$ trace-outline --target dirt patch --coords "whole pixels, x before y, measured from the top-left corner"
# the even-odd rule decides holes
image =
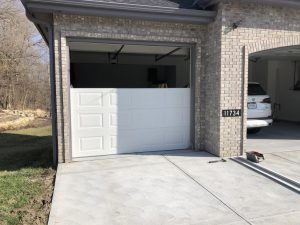
[[[52,148],[51,127],[48,125],[50,120],[36,119],[34,123],[28,126],[38,128],[33,128],[9,131],[0,133],[0,222],[1,225],[46,225],[48,221],[53,193],[54,179],[56,171],[52,167],[52,160],[53,153]],[[45,123],[49,126],[39,127]]]
[[[20,221],[25,225],[25,224],[36,225],[46,225],[48,222],[49,214],[50,214],[52,198],[54,186],[55,175],[55,171],[51,169],[48,170],[41,176],[33,178],[41,181],[42,185],[42,189],[43,193],[35,198],[31,200],[31,202],[25,207],[17,210],[13,213],[17,213],[20,218]]]

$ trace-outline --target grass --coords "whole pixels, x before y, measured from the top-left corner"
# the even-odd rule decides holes
[[[31,224],[46,224],[48,217],[50,207],[53,184],[54,171],[51,167],[52,161],[51,128],[49,127],[34,128],[5,132],[0,134],[0,221],[0,225]]]

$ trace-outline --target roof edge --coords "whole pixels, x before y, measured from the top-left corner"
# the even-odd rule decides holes
[[[216,11],[196,10],[186,9],[182,9],[167,7],[160,7],[152,6],[120,4],[102,2],[91,0],[88,1],[84,0],[72,0],[68,1],[62,0],[24,0],[24,3],[30,12],[31,13],[37,12],[48,13],[53,13],[57,12],[69,14],[104,16],[125,17],[159,21],[180,22],[184,23],[201,24],[207,24],[213,21],[216,15]]]

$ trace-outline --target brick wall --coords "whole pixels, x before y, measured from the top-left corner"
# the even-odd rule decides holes
[[[215,155],[219,155],[220,143],[220,98],[220,76],[221,40],[222,12],[223,11],[219,10],[217,15],[215,21],[207,26],[207,31],[205,36],[203,48],[202,53],[202,64],[203,72],[201,73],[200,92],[203,100],[200,107],[201,112],[200,129],[201,136],[200,137],[200,148],[209,152]]]
[[[248,57],[251,53],[263,50],[293,45],[300,45],[300,15],[299,10],[291,8],[273,7],[268,5],[258,4],[245,4],[237,0],[232,1],[224,1],[220,6],[222,13],[221,60],[221,81],[220,100],[221,109],[227,109],[240,108],[244,109],[244,117],[240,118],[221,118],[220,129],[220,156],[226,156],[239,155],[244,148],[246,139],[247,98],[248,66]],[[230,29],[232,23],[240,21],[239,27],[234,30]]]
[[[116,18],[67,15],[58,14],[54,15],[56,82],[57,88],[58,134],[59,162],[71,162],[71,147],[70,116],[69,107],[70,103],[69,90],[69,59],[67,37],[77,37],[124,40],[169,42],[180,43],[194,43],[196,47],[195,104],[195,148],[207,151],[222,157],[240,155],[244,149],[246,137],[248,63],[248,56],[253,52],[290,45],[300,45],[300,15],[299,10],[291,8],[274,7],[260,4],[245,4],[238,0],[224,0],[218,7],[218,14],[214,22],[206,26],[159,22],[144,21]],[[245,110],[242,118],[221,118],[222,109],[241,109]],[[231,24],[240,21],[238,28],[233,30]]]
[[[187,43],[194,44],[196,53],[195,84],[195,108],[200,109],[200,87],[201,57],[202,41],[205,29],[204,26],[173,23],[165,23],[115,18],[109,18],[56,14],[54,18],[55,46],[55,55],[57,95],[58,127],[58,156],[59,162],[71,162],[71,147],[70,116],[69,107],[70,103],[69,90],[69,51],[67,43],[68,37],[95,38],[104,39],[127,40],[157,42]],[[195,148],[198,149],[200,141],[200,111],[195,109]]]

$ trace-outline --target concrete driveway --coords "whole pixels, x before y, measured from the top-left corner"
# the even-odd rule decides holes
[[[300,151],[300,124],[296,124],[283,122],[275,123],[271,126],[263,129],[259,133],[255,134],[248,134],[247,146],[247,150],[253,150],[258,151],[264,153],[288,152],[295,151]]]
[[[265,161],[261,162],[260,165],[283,175],[300,183],[300,124],[287,123],[283,122],[279,122],[270,127],[264,129],[260,132],[256,134],[252,134],[248,135],[247,146],[247,151],[255,150],[265,154]]]
[[[59,165],[52,208],[50,218],[49,225],[182,225],[214,225],[275,224],[299,224],[300,212],[300,196],[280,185],[230,160],[226,162],[208,163],[209,161],[219,159],[204,152],[182,151],[167,152],[117,156],[109,157],[104,157],[98,160]]]

